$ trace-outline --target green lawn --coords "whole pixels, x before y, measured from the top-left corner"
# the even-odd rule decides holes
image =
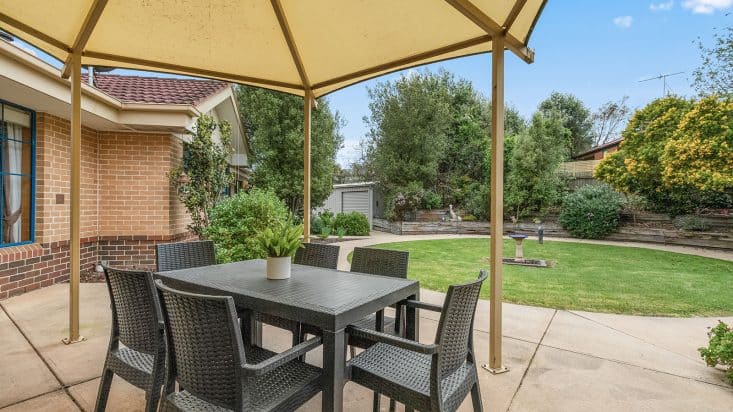
[[[542,246],[536,241],[526,240],[524,244],[524,256],[529,259],[534,258],[550,260],[555,264],[550,268],[534,268],[504,265],[504,300],[509,302],[557,308],[631,314],[678,316],[720,316],[733,314],[733,262],[646,249],[588,244],[546,241]],[[410,251],[409,277],[420,281],[422,287],[445,292],[449,284],[462,282],[475,277],[481,267],[488,269],[489,239],[468,238],[464,239],[416,241],[383,244],[374,247]],[[504,256],[514,256],[514,241],[506,240],[504,244]],[[489,298],[489,286],[487,281],[482,290],[482,298]]]

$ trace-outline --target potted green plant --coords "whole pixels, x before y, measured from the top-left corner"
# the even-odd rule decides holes
[[[274,229],[270,228],[265,229],[258,235],[257,240],[267,254],[267,278],[275,280],[286,279],[290,278],[291,272],[291,263],[292,257],[302,245],[303,225],[294,225],[291,221],[279,226]]]

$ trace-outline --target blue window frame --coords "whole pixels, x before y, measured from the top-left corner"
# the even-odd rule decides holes
[[[35,202],[36,180],[36,116],[35,112],[24,107],[0,99],[0,247],[4,247],[32,243],[35,239]]]

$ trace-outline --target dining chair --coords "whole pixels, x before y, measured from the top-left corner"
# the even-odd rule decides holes
[[[483,411],[473,344],[473,325],[476,307],[481,287],[488,275],[482,270],[476,280],[465,284],[449,286],[443,306],[409,300],[400,304],[402,305],[441,313],[434,344],[423,344],[396,336],[354,326],[347,328],[347,334],[370,340],[375,343],[351,360],[348,365],[352,381],[404,404],[407,409],[416,409],[420,411],[455,411],[470,392],[474,410]]]
[[[117,375],[137,387],[145,391],[146,411],[155,411],[158,406],[165,375],[165,345],[163,321],[151,273],[144,271],[122,270],[104,266],[104,274],[109,294],[112,315],[111,336],[99,387],[95,411],[105,411],[113,376]]]
[[[253,411],[290,411],[296,409],[321,391],[323,386],[321,369],[300,361],[299,357],[321,345],[321,337],[315,337],[281,353],[277,353],[243,342],[233,298],[229,296],[212,296],[182,292],[166,286],[158,279],[156,283],[165,323],[168,348],[166,384],[162,404],[162,410],[185,411],[218,410]],[[180,388],[176,392],[176,382]]]
[[[400,278],[407,279],[408,270],[409,252],[383,249],[355,247],[353,252],[351,266],[351,272]],[[403,311],[395,306],[395,317],[383,315],[383,332],[399,336],[404,329],[404,318]],[[372,314],[354,323],[355,326],[369,329],[377,330],[377,314]],[[350,337],[349,342],[352,358],[355,354],[355,348],[365,349],[372,343],[362,340],[357,337]]]
[[[156,252],[157,272],[184,269],[212,265],[216,264],[216,259],[214,242],[210,240],[170,243],[156,245]]]

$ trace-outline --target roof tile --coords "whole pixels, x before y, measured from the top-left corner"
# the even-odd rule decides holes
[[[95,87],[125,103],[164,104],[183,104],[196,105],[212,95],[228,87],[229,83],[212,80],[188,79],[118,75],[112,74],[95,74]],[[83,81],[87,82],[87,76],[83,75]]]

